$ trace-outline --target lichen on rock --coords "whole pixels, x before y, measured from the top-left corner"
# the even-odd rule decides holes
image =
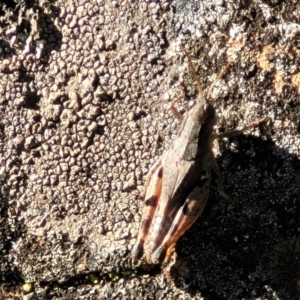
[[[298,215],[285,211],[285,207],[292,207],[299,194],[299,111],[297,70],[299,26],[292,24],[292,11],[298,14],[297,5],[271,1],[195,1],[163,0],[127,1],[84,0],[50,1],[24,0],[13,9],[1,4],[0,31],[0,242],[1,281],[7,282],[8,274],[20,274],[26,282],[59,282],[61,288],[67,282],[70,290],[63,289],[61,297],[68,293],[73,297],[90,293],[91,299],[122,298],[202,299],[200,295],[232,299],[262,294],[267,257],[280,228],[294,234]],[[232,66],[213,91],[211,99],[220,117],[217,130],[222,131],[253,121],[268,113],[272,124],[260,132],[256,130],[251,138],[242,137],[221,144],[218,158],[226,188],[235,200],[235,206],[225,209],[214,188],[203,216],[178,244],[176,251],[190,268],[190,272],[180,272],[175,264],[168,267],[173,275],[169,278],[162,272],[143,270],[140,275],[133,266],[129,255],[138,231],[142,205],[139,195],[143,191],[144,178],[150,168],[176,136],[177,124],[164,105],[179,94],[178,83],[183,77],[189,98],[196,96],[194,82],[181,47],[185,47],[191,53],[204,88],[209,87],[228,60],[232,60]],[[87,273],[97,279],[91,281],[95,286],[84,285],[77,289],[71,284],[79,275]],[[251,266],[245,263],[246,258],[252,262]]]

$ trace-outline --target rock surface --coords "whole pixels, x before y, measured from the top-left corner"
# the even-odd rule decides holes
[[[268,297],[272,299],[298,299],[299,282],[299,257],[300,146],[299,63],[300,5],[295,0],[287,4],[282,1],[205,1],[187,0],[109,1],[103,0],[33,1],[25,0],[13,8],[0,5],[0,228],[0,279],[5,297],[22,299],[21,282],[32,282],[36,292],[28,289],[24,299],[54,299],[65,297],[73,299],[234,299]],[[214,88],[211,99],[219,115],[217,131],[229,130],[268,115],[272,121],[247,135],[218,143],[216,151],[226,190],[235,201],[233,206],[218,196],[213,184],[209,203],[203,215],[178,243],[173,261],[159,268],[139,268],[131,263],[130,252],[138,232],[142,203],[138,196],[143,191],[144,177],[151,166],[169,146],[176,134],[177,124],[166,108],[166,103],[180,94],[178,83],[183,77],[190,100],[196,96],[195,83],[181,47],[190,52],[203,86],[207,89],[228,61],[232,61],[230,69]]]

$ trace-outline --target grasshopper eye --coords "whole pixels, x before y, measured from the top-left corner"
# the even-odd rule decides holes
[[[188,103],[188,109],[190,109],[195,106],[196,101],[194,100],[190,100]]]

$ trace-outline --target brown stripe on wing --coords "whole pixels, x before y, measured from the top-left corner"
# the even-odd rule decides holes
[[[151,177],[150,181],[147,187],[142,216],[142,218],[137,239],[132,251],[132,257],[135,259],[139,259],[142,257],[144,250],[144,244],[147,238],[147,235],[154,215],[161,193],[163,167],[159,166]]]
[[[163,261],[168,249],[174,245],[177,241],[191,226],[197,219],[202,212],[206,204],[210,189],[210,177],[201,180],[199,185],[190,193],[183,206],[181,206],[176,215],[168,233],[166,235],[162,243],[154,252],[151,256],[151,261],[154,263],[159,263]]]

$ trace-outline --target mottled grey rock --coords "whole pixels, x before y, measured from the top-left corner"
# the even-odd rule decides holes
[[[27,294],[22,297],[23,300],[37,300],[39,299],[36,293],[34,291],[33,293]]]
[[[299,235],[299,165],[300,146],[299,79],[299,6],[298,2],[268,1],[203,1],[189,0],[107,1],[103,0],[35,1],[21,1],[13,11],[1,4],[0,31],[0,227],[1,280],[6,286],[13,273],[14,282],[19,282],[19,272],[25,281],[34,282],[39,296],[47,292],[50,298],[67,296],[73,299],[211,299],[240,299],[280,293],[281,287],[268,275],[269,256],[278,240]],[[268,115],[272,119],[269,124],[251,132],[251,136],[242,136],[215,146],[226,189],[236,203],[231,207],[218,196],[213,186],[208,205],[203,215],[178,243],[175,249],[177,255],[160,270],[144,268],[136,270],[129,255],[137,234],[142,206],[139,196],[143,189],[144,177],[152,165],[169,146],[176,135],[177,123],[164,105],[180,94],[178,83],[183,78],[189,100],[196,97],[195,83],[181,46],[191,53],[204,89],[208,89],[228,60],[232,61],[231,67],[212,91],[211,100],[220,116],[217,131],[229,130]],[[78,275],[94,275],[77,288]],[[47,290],[40,282],[51,282]],[[188,109],[186,103],[181,102],[182,110]],[[292,289],[290,297],[298,294]],[[53,282],[61,289],[56,291]]]

